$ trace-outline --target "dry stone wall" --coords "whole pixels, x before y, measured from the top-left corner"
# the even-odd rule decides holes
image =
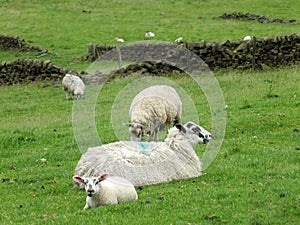
[[[298,64],[300,60],[300,34],[292,34],[266,38],[259,38],[253,37],[252,40],[244,41],[233,41],[225,40],[220,42],[208,41],[203,41],[196,43],[179,43],[198,56],[208,65],[209,69],[216,71],[222,69],[259,69],[263,70],[293,64]],[[6,85],[30,83],[30,82],[44,80],[59,80],[70,70],[61,66],[53,64],[50,60],[26,59],[21,59],[13,61],[4,61],[0,62],[0,85]],[[171,73],[183,71],[187,71],[194,64],[188,61],[185,65],[181,65],[179,59],[176,63],[176,60],[187,56],[181,55],[181,51],[176,52],[180,55],[170,56],[176,59],[167,59],[164,61],[155,60],[155,62],[146,60],[134,63],[119,71],[113,71],[116,75],[120,72],[124,74],[139,73],[146,75],[159,75],[163,73]],[[110,54],[115,55],[116,46],[105,46],[89,44],[89,54],[83,58],[86,60],[93,61],[100,57],[110,57]],[[44,48],[28,46],[23,40],[21,41],[17,38],[5,38],[0,38],[1,43],[0,46],[2,50],[22,49],[39,50]],[[132,48],[125,49],[126,55],[123,59],[140,59],[142,51],[132,50]],[[155,44],[150,59],[161,58],[162,47],[167,47],[167,45],[160,46]],[[90,75],[82,71],[82,78],[87,77]],[[168,61],[175,62],[171,66]],[[142,44],[139,48],[146,47]]]
[[[298,63],[300,60],[300,34],[292,34],[290,35],[284,35],[266,38],[259,38],[253,37],[252,40],[242,41],[233,41],[225,40],[220,42],[208,41],[204,40],[196,43],[179,43],[197,55],[208,65],[211,70],[216,71],[222,69],[265,69],[283,66]],[[105,46],[89,44],[88,55],[83,58],[86,60],[93,61],[100,57],[105,53],[115,48],[115,46]],[[147,62],[145,67],[149,67],[149,63],[155,67],[152,70],[155,74],[156,68],[153,62]],[[127,54],[134,54],[129,58],[134,58],[136,53],[132,52]],[[136,67],[141,67],[141,63],[137,63]],[[173,72],[175,65],[170,66]],[[158,56],[161,52],[157,52]],[[157,67],[161,68],[161,64]],[[133,70],[132,65],[130,70]],[[146,70],[151,73],[149,69]]]
[[[21,52],[28,51],[33,51],[44,52],[48,52],[48,50],[43,48],[39,46],[32,46],[27,44],[24,39],[20,40],[18,36],[14,36],[0,35],[0,50],[4,50],[19,51],[23,51]]]
[[[62,67],[54,64],[49,60],[44,61],[36,59],[35,60],[29,59],[22,59],[22,58],[15,61],[4,61],[0,63],[0,85],[26,84],[36,81],[40,81],[49,80],[56,81],[61,80],[65,73],[67,73],[69,70]]]

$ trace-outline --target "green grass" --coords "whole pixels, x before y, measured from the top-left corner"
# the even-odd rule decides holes
[[[200,178],[144,187],[143,190],[138,190],[139,200],[135,202],[83,211],[85,196],[84,192],[73,189],[72,178],[73,172],[81,154],[73,134],[71,113],[73,103],[64,99],[64,94],[60,88],[55,86],[43,88],[42,83],[25,86],[0,87],[1,117],[1,143],[0,164],[1,178],[9,178],[7,182],[0,183],[2,203],[0,207],[2,224],[82,224],[92,224],[100,220],[102,224],[207,224],[296,224],[300,217],[299,172],[299,151],[295,150],[300,146],[299,133],[292,131],[299,128],[299,69],[292,68],[267,72],[249,73],[218,73],[217,77],[224,93],[227,107],[227,125],[226,136],[222,147],[216,158]],[[107,83],[101,92],[96,107],[97,121],[97,129],[104,143],[116,140],[113,129],[109,126],[112,106],[117,95],[124,87],[138,77],[131,77],[122,79],[114,79]],[[187,77],[178,75],[167,78],[180,84],[182,88],[197,86]],[[191,92],[187,90],[200,112],[208,104],[197,99],[204,99],[201,92]],[[204,121],[205,127],[209,127],[210,115],[207,114]],[[197,152],[201,157],[204,146],[197,146]],[[270,83],[272,83],[272,93],[277,97],[270,96]],[[47,158],[47,163],[39,162],[40,158]]]
[[[300,174],[299,163],[300,133],[299,94],[300,73],[299,66],[261,72],[246,71],[242,72],[220,72],[215,75],[222,89],[227,107],[227,122],[226,135],[222,146],[216,158],[200,178],[144,187],[142,190],[138,189],[139,201],[98,208],[84,211],[85,193],[73,188],[72,176],[81,153],[75,138],[72,120],[73,102],[67,101],[60,86],[50,86],[42,83],[0,87],[0,179],[0,224],[185,224],[298,224],[300,220]],[[181,36],[186,40],[194,42],[202,39],[219,41],[224,39],[239,40],[246,35],[255,35],[261,37],[295,33],[299,32],[300,24],[261,24],[256,22],[232,21],[212,18],[226,13],[235,12],[248,12],[274,18],[295,19],[300,21],[300,17],[297,9],[298,1],[219,1],[128,1],[55,1],[1,0],[0,5],[0,34],[14,35],[50,50],[53,53],[43,57],[63,66],[79,70],[86,70],[90,64],[79,61],[80,57],[87,53],[88,42],[113,45],[115,36],[123,37],[127,43],[142,40],[145,32],[151,30],[157,34],[156,40],[172,41]],[[107,82],[97,100],[95,110],[96,128],[103,144],[118,140],[118,136],[113,128],[111,111],[116,103],[119,94],[141,77],[133,76],[124,78],[116,78]],[[181,86],[195,105],[201,125],[209,130],[212,121],[207,100],[201,90],[188,76],[178,74],[164,77]],[[1,61],[15,59],[19,57],[35,58],[37,53],[0,52]],[[196,146],[197,152],[201,158],[206,146]],[[82,13],[82,9],[91,10],[90,14]],[[127,120],[129,116],[124,114],[121,120]],[[40,162],[41,157],[48,160],[44,163]],[[126,127],[121,127],[122,131],[127,132]]]
[[[87,47],[89,42],[107,45],[115,45],[115,37],[124,38],[127,43],[143,40],[145,32],[151,30],[156,34],[155,40],[168,41],[173,41],[181,36],[187,41],[194,42],[202,40],[209,40],[220,41],[225,39],[234,40],[240,40],[247,35],[265,37],[295,33],[299,32],[300,24],[279,24],[275,23],[265,24],[254,22],[214,19],[224,13],[238,12],[259,14],[272,18],[295,19],[300,21],[300,17],[297,8],[298,0],[284,1],[280,0],[272,1],[237,1],[233,0],[227,1],[216,0],[210,1],[191,1],[187,0],[179,1],[150,1],[126,0],[102,1],[66,0],[62,1],[28,0],[1,0],[0,16],[1,34],[16,35],[27,41],[32,41],[31,45],[38,45],[50,50],[53,54],[42,58],[50,59],[54,62],[70,68],[81,70],[86,69],[86,66],[79,63],[80,57],[87,54]],[[12,60],[19,55],[14,53],[9,55],[0,53],[0,58]],[[82,10],[91,10],[91,13],[82,13]]]

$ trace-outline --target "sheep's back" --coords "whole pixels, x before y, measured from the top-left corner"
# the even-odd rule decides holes
[[[176,152],[168,145],[164,142],[143,142],[121,141],[91,148],[83,155],[78,163],[74,174],[76,175],[88,177],[93,176],[99,176],[102,174],[107,173],[114,176],[124,177],[136,186],[168,182],[172,180],[187,179],[187,178],[196,177],[201,175],[201,164],[199,159],[192,148],[188,148],[180,149]]]
[[[129,113],[131,116],[133,108],[138,107],[140,102],[149,101],[147,102],[154,101],[150,99],[160,99],[163,101],[168,102],[169,105],[177,112],[177,116],[181,119],[182,109],[182,103],[179,96],[174,88],[164,85],[156,85],[145,89],[136,95],[132,102],[130,108]]]

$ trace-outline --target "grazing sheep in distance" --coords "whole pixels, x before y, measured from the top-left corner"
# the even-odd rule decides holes
[[[144,135],[149,133],[149,142],[154,138],[157,142],[158,136],[158,131],[166,129],[168,125],[172,124],[173,125],[180,122],[181,118],[182,110],[182,103],[179,96],[174,88],[164,85],[154,85],[156,86],[151,86],[143,90],[136,95],[131,104],[129,112],[131,122],[123,124],[129,126],[130,140],[133,141],[139,141],[144,140]]]
[[[78,176],[73,176],[74,181],[85,185],[85,189],[87,194],[86,201],[86,205],[85,203],[84,209],[92,208],[107,205],[117,204],[123,202],[134,201],[138,199],[137,193],[133,185],[129,181],[124,178],[120,177],[111,177],[106,174],[104,174],[99,177],[91,177],[87,178]]]
[[[75,97],[78,101],[84,93],[85,87],[85,85],[82,80],[78,76],[70,74],[66,74],[63,79],[62,82],[62,87],[63,89],[66,93],[66,98],[69,99]],[[69,96],[71,95],[72,97]]]
[[[206,144],[210,141],[212,137],[210,133],[200,126],[192,122],[189,122],[182,126],[178,124],[169,129],[168,135],[164,142],[147,142],[125,141],[121,141],[89,148],[87,152],[83,154],[76,167],[74,174],[87,177],[92,176],[98,176],[99,174],[108,173],[115,176],[120,176],[127,179],[136,186],[148,185],[168,182],[172,181],[197,177],[201,176],[202,165],[196,153],[193,148],[192,144]],[[84,188],[78,185],[77,188]]]
[[[150,32],[146,32],[145,34],[145,38],[151,38],[155,37],[155,34],[154,33],[149,31]]]

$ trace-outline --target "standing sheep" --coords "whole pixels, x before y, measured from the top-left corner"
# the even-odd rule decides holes
[[[108,173],[115,176],[120,176],[126,178],[136,186],[148,185],[169,182],[175,180],[187,179],[200,176],[202,168],[201,163],[191,144],[198,144],[200,143],[207,144],[212,137],[210,133],[198,125],[192,122],[189,122],[184,125],[176,125],[168,131],[168,135],[164,142],[147,142],[125,141],[121,141],[99,146],[90,148],[80,159],[75,170],[75,175],[86,176],[97,176],[103,173]],[[84,188],[79,185],[78,188]]]
[[[123,124],[129,126],[130,138],[131,141],[139,141],[144,140],[144,136],[146,133],[149,134],[149,141],[153,140],[153,135],[156,142],[158,138],[158,131],[166,129],[168,125],[172,124],[173,125],[180,122],[181,118],[182,110],[182,104],[180,98],[175,89],[169,86],[163,85],[156,85],[147,88],[138,93],[133,100],[130,107],[129,113],[131,122]]]
[[[127,180],[121,177],[111,177],[106,174],[104,174],[99,177],[91,177],[87,178],[78,176],[73,176],[73,180],[81,184],[84,184],[87,195],[86,199],[86,203],[84,209],[92,208],[107,205],[117,204],[119,203],[131,201],[137,201],[138,197],[137,193],[133,185]]]
[[[70,99],[70,94],[73,98],[75,96],[78,101],[84,93],[85,87],[85,85],[82,80],[78,76],[69,74],[66,74],[63,79],[62,82],[62,87],[63,89],[66,93],[66,98],[69,99]]]

